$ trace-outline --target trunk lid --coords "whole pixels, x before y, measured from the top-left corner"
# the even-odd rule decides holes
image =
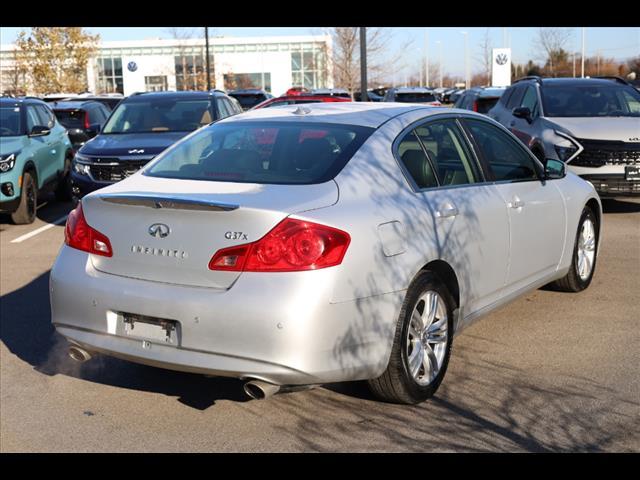
[[[226,289],[231,287],[241,273],[209,270],[208,263],[215,252],[222,248],[257,241],[288,215],[332,205],[338,201],[338,188],[334,181],[313,185],[266,185],[153,178],[137,174],[128,179],[93,193],[83,199],[83,210],[88,224],[108,237],[113,249],[113,257],[90,256],[96,270],[111,274],[172,284]]]

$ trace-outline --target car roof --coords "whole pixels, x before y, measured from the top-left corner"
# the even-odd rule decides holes
[[[395,93],[433,93],[433,91],[427,88],[423,87],[398,87],[393,89]]]
[[[438,107],[430,107],[418,104],[398,103],[389,102],[383,103],[355,102],[320,102],[311,104],[281,106],[277,108],[263,108],[249,111],[223,119],[219,123],[226,123],[238,121],[277,121],[331,123],[335,124],[356,125],[377,128],[387,121],[397,116],[414,110],[421,109],[435,113],[444,111]],[[294,113],[295,111],[308,113]]]
[[[12,97],[0,97],[0,102],[4,105],[14,106],[18,107],[24,103],[36,103],[48,106],[48,104],[42,100],[36,97]]]
[[[87,105],[95,104],[97,105],[101,103],[92,100],[74,99],[66,100],[53,102],[50,104],[51,108],[55,110],[64,109],[76,109],[85,107]]]
[[[267,93],[263,90],[259,89],[237,89],[239,90],[234,90],[230,92],[229,91],[229,95],[240,94],[263,94]]]
[[[172,91],[150,92],[137,92],[123,99],[123,102],[140,101],[151,98],[152,99],[183,99],[187,98],[196,99],[208,99],[214,96],[225,96],[225,93],[217,90],[212,90],[210,91]]]
[[[564,85],[568,86],[589,85],[608,85],[615,84],[624,85],[623,81],[613,78],[599,78],[587,77],[583,78],[563,77],[552,78],[538,77],[529,77],[513,83],[537,82],[543,85]]]

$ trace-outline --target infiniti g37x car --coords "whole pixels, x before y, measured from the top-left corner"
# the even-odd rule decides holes
[[[86,196],[67,221],[65,241],[51,273],[52,316],[56,329],[70,341],[70,356],[85,361],[97,352],[169,369],[245,379],[245,392],[261,399],[280,389],[366,379],[380,399],[404,403],[420,402],[434,394],[446,373],[453,337],[476,319],[528,291],[554,281],[557,289],[577,292],[589,286],[594,272],[601,228],[601,204],[592,186],[550,159],[544,167],[524,145],[495,121],[473,112],[409,104],[337,103],[262,109],[229,118],[203,128],[182,139],[132,177]]]

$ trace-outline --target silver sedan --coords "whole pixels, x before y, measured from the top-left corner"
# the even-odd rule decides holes
[[[71,358],[85,362],[98,352],[157,367],[245,379],[245,391],[254,398],[264,398],[278,391],[340,381],[368,380],[373,392],[384,401],[418,403],[434,395],[445,374],[454,337],[474,321],[524,293],[550,283],[557,289],[576,292],[587,288],[593,278],[601,231],[601,203],[592,186],[566,170],[560,161],[539,162],[523,144],[496,122],[473,112],[408,104],[337,103],[264,109],[240,114],[203,128],[184,138],[131,177],[86,196],[68,218],[64,242],[51,274],[52,322],[69,341]]]

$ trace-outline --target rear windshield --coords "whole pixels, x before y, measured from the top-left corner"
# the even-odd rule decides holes
[[[609,85],[573,85],[545,85],[542,94],[545,116],[550,117],[612,117],[623,116],[640,117],[640,92],[631,87],[613,84]]]
[[[488,98],[484,98],[480,97],[476,100],[477,104],[477,112],[482,113],[486,113],[493,108],[498,101],[500,97]]]
[[[179,99],[138,99],[132,101],[120,103],[108,120],[102,132],[104,134],[144,133],[163,132],[188,132],[199,128],[212,122],[211,105],[210,100]]]
[[[54,113],[59,122],[66,128],[83,128],[84,122],[85,112],[81,110],[54,110]]]
[[[238,100],[241,105],[243,109],[248,109],[252,107],[265,100],[266,96],[263,94],[229,94]]]
[[[436,100],[435,96],[431,93],[397,93],[395,101],[397,102],[410,103],[414,103],[435,102]]]
[[[167,178],[271,184],[309,184],[326,182],[335,177],[375,129],[359,126],[312,123],[270,122],[230,122],[212,125],[186,138],[165,152],[145,171],[145,175]]]

